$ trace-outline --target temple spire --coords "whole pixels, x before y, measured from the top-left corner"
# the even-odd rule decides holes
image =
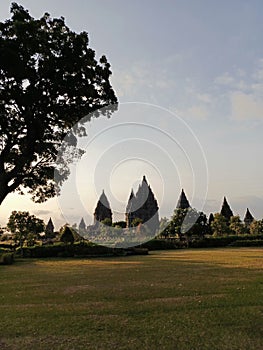
[[[126,221],[127,227],[132,227],[134,219],[140,219],[143,224],[145,223],[151,231],[156,231],[159,226],[158,204],[151,189],[151,188],[146,179],[146,177],[144,174],[142,181],[137,190],[136,195],[134,195],[133,191],[131,192],[128,203],[126,209]]]
[[[226,197],[224,197],[222,206],[220,214],[224,216],[227,219],[228,223],[230,219],[233,215],[233,213],[227,201]]]
[[[248,208],[247,209],[244,219],[244,222],[247,227],[250,226],[251,223],[253,222],[254,218],[250,212]]]
[[[98,222],[98,221],[100,222],[106,219],[110,219],[112,222],[112,213],[109,202],[103,190],[96,207],[94,213],[94,223]]]
[[[183,189],[182,189],[176,208],[179,209],[186,209],[190,208],[190,205],[188,200]]]

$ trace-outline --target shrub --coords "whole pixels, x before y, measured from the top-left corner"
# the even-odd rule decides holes
[[[177,240],[157,239],[153,239],[139,246],[145,248],[146,248],[149,250],[161,250],[174,249],[185,248],[186,246],[186,242]]]
[[[12,253],[3,253],[0,257],[0,264],[3,265],[9,265],[13,264],[14,260],[14,254]]]
[[[230,246],[235,247],[259,247],[263,246],[263,240],[238,240],[236,241],[231,243]]]
[[[189,247],[194,248],[213,248],[220,247],[233,246],[234,242],[242,240],[242,241],[247,242],[249,243],[247,244],[253,244],[248,242],[251,242],[257,240],[263,240],[263,235],[254,235],[248,234],[246,235],[229,235],[217,237],[206,237],[200,240],[196,240],[189,243]]]

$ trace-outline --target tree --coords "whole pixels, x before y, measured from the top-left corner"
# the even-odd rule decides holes
[[[254,235],[262,235],[263,233],[263,219],[261,220],[254,220],[250,225],[250,233]]]
[[[213,235],[218,236],[222,236],[226,234],[229,234],[230,232],[227,219],[222,214],[218,213],[214,214],[214,219],[211,224],[211,227]]]
[[[183,239],[183,235],[181,231],[181,228],[186,215],[187,215],[188,209],[187,209],[178,208],[174,210],[174,213],[168,226],[168,229],[167,227],[170,236],[178,236],[181,241]]]
[[[126,228],[126,222],[124,221],[116,221],[118,222],[113,222],[112,225],[114,227],[121,228],[123,228],[121,229]]]
[[[158,236],[161,237],[167,238],[169,235],[169,219],[167,217],[163,217],[160,219],[159,232]]]
[[[61,184],[69,175],[69,169],[68,165],[72,160],[72,156],[61,160],[62,164],[57,175],[57,183],[53,179],[58,149],[62,144],[74,146],[74,157],[79,157],[85,152],[76,148],[77,142],[76,136],[85,136],[84,122],[90,119],[90,112],[94,117],[99,117],[98,108],[116,104],[102,111],[108,118],[116,107],[117,99],[109,81],[111,73],[109,64],[103,55],[97,63],[95,53],[89,46],[88,34],[84,32],[78,34],[70,30],[66,25],[64,17],[52,19],[47,12],[39,19],[35,19],[21,6],[12,2],[11,9],[11,19],[0,23],[0,205],[8,194],[14,191],[22,193],[25,188],[32,195],[32,199],[36,202],[42,202],[56,195],[56,186]]]
[[[33,215],[30,215],[29,212],[13,211],[10,216],[7,225],[8,229],[14,234],[15,234],[15,238],[19,241],[20,248],[22,248],[26,240],[29,239],[32,241],[33,237],[36,237],[39,233],[43,232],[45,227],[44,222],[44,221],[38,218]],[[22,255],[22,251],[21,249],[21,253]]]
[[[230,222],[229,227],[232,232],[237,235],[244,234],[246,233],[246,229],[244,224],[242,222],[238,214],[237,216],[233,216],[230,218]]]

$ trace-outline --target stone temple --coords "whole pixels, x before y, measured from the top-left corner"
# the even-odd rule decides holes
[[[113,222],[112,221],[112,213],[109,202],[103,190],[96,207],[95,209],[94,216],[94,225],[95,225],[99,222],[101,222],[108,218],[109,223]]]
[[[135,196],[133,190],[131,192],[126,209],[126,215],[125,213],[126,223],[126,227],[132,227],[134,220],[138,219],[141,220],[141,223],[146,224],[150,229],[155,230],[159,228],[159,219],[158,210],[159,210],[157,201],[153,193],[149,184],[148,184],[145,176],[143,176],[142,182],[139,187],[137,192]]]
[[[126,227],[132,227],[139,223],[145,224],[151,231],[159,229],[159,216],[158,211],[159,209],[157,201],[150,186],[147,181],[145,176],[143,176],[143,179],[140,185],[136,194],[135,195],[132,189],[128,202],[125,215]],[[95,210],[94,215],[94,224],[108,219],[108,221],[112,222],[112,213],[108,199],[103,191],[100,197]]]

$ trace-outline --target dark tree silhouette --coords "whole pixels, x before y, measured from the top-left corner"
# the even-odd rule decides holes
[[[29,212],[13,211],[10,216],[7,225],[8,228],[14,235],[15,233],[15,237],[19,242],[21,250],[21,254],[23,254],[22,248],[24,243],[28,238],[31,233],[35,236],[44,231],[44,226],[45,228],[44,222],[43,220],[38,218],[33,215],[30,215]]]
[[[94,118],[99,116],[98,108],[115,105],[104,110],[103,114],[109,117],[116,107],[117,99],[109,81],[111,73],[109,64],[103,55],[97,63],[95,53],[89,46],[88,34],[84,32],[78,34],[70,30],[66,25],[63,17],[53,19],[46,12],[41,19],[34,19],[23,7],[13,2],[11,6],[11,19],[0,23],[0,204],[9,193],[26,189],[32,194],[32,199],[36,202],[42,202],[56,194],[56,184],[53,178],[57,151],[62,141],[74,125],[73,130],[65,140],[66,144],[77,146],[76,136],[85,136],[85,127],[78,121],[94,111]],[[60,185],[67,177],[69,173],[68,159],[62,165],[57,180]],[[82,152],[75,150],[75,157],[81,156]]]

